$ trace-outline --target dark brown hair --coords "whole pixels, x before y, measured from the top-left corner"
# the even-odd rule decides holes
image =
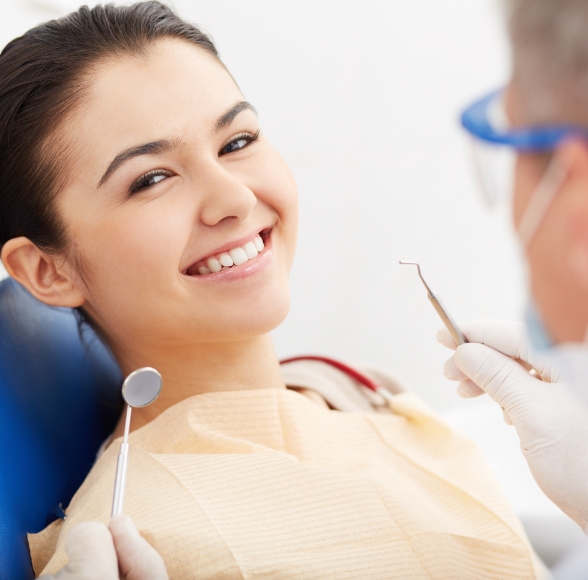
[[[55,208],[55,198],[63,184],[63,159],[65,152],[56,133],[56,128],[80,101],[83,96],[87,78],[93,67],[106,59],[122,55],[144,55],[153,43],[162,38],[176,38],[191,42],[218,57],[216,49],[210,38],[194,26],[183,21],[168,7],[155,0],[126,6],[104,5],[91,8],[85,6],[63,18],[42,24],[10,42],[0,54],[0,246],[13,237],[25,236],[44,251],[63,251],[68,245],[67,231]]]

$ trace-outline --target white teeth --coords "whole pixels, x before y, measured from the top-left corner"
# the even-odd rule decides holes
[[[249,242],[243,246],[243,249],[248,259],[251,259],[257,256],[259,252],[258,251],[253,242]]]
[[[265,245],[260,235],[256,235],[252,240],[248,242],[242,247],[238,247],[223,253],[216,258],[212,257],[207,259],[206,264],[199,267],[197,272],[201,275],[216,273],[236,265],[238,266],[256,257],[264,249]]]
[[[233,261],[228,253],[224,253],[219,256],[219,261],[221,265],[225,267],[229,267],[233,265]]]
[[[232,259],[234,264],[238,266],[248,261],[248,257],[243,248],[239,247],[230,251],[230,256]]]
[[[218,272],[222,269],[222,266],[219,261],[214,258],[211,258],[207,260],[207,265],[211,272],[215,273]]]

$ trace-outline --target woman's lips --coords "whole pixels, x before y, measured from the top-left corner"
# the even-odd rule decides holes
[[[196,277],[203,276],[213,276],[218,273],[240,266],[245,265],[249,262],[256,259],[258,255],[263,253],[272,229],[267,229],[262,231],[244,244],[223,252],[215,254],[194,263],[186,270],[185,275]]]

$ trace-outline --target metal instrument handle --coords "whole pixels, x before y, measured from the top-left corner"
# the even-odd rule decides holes
[[[428,298],[446,327],[455,341],[457,345],[460,345],[468,342],[467,339],[461,330],[457,325],[445,307],[439,295],[429,293]]]
[[[400,260],[399,263],[405,265],[412,265],[416,266],[419,277],[421,280],[427,291],[427,296],[436,311],[458,346],[468,342],[466,337],[457,325],[442,302],[440,296],[434,293],[423,277],[420,269],[420,265],[416,262]]]
[[[120,451],[118,456],[117,463],[115,483],[113,498],[113,502],[111,516],[118,515],[122,513],[126,480],[126,475],[128,459],[128,443],[121,443]]]
[[[122,513],[125,489],[129,447],[128,442],[132,409],[130,405],[127,405],[125,425],[123,437],[123,441],[121,444],[117,460],[117,464],[113,497],[113,502],[111,515],[114,516]]]

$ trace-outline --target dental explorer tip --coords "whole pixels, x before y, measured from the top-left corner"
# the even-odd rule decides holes
[[[420,265],[419,263],[411,261],[399,260],[399,264],[404,265],[414,265],[416,266],[418,275],[430,296],[434,296],[434,294],[423,277],[421,272]]]

